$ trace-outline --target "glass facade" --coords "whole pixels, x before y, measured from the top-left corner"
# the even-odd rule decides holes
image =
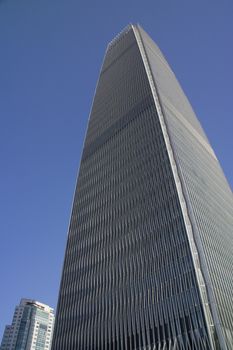
[[[6,327],[1,345],[0,350],[51,350],[51,345],[53,332],[54,318],[54,314],[53,309],[46,305],[31,299],[21,299],[20,304],[16,306],[13,318],[12,324]]]
[[[225,317],[215,298],[215,286],[212,282],[214,267],[210,272],[204,238],[200,235],[195,209],[200,203],[194,205],[187,189],[186,174],[181,165],[188,168],[188,155],[183,157],[181,151],[188,153],[189,148],[183,149],[192,142],[192,137],[200,135],[199,147],[207,149],[208,155],[215,157],[202,129],[176,80],[158,49],[145,32],[138,26],[129,26],[108,45],[96,90],[85,141],[74,199],[59,296],[52,349],[199,349],[232,349],[231,336],[226,337],[219,322]],[[179,121],[173,125],[174,119],[168,114],[165,99],[170,101],[183,114],[185,131],[190,126],[192,132],[186,135]],[[231,335],[232,327],[227,322],[227,329]],[[232,268],[228,266],[228,273],[232,275]],[[232,284],[228,291],[232,297]],[[200,193],[199,187],[192,193]],[[229,241],[233,242],[229,230]],[[200,163],[195,171],[199,172]],[[162,100],[162,90],[165,96]]]
[[[0,349],[1,350],[9,350],[9,349],[11,342],[11,337],[12,327],[9,325],[8,324],[5,328],[1,344]]]
[[[209,325],[214,324],[220,340],[222,348],[233,349],[233,220],[233,199],[232,192],[223,173],[219,163],[195,114],[174,75],[158,48],[141,27],[140,31],[158,95],[163,111],[164,118],[168,131],[184,194],[193,228],[193,233],[198,253],[203,276],[201,289],[205,283],[208,296],[207,302],[209,303],[213,318],[209,317]]]
[[[30,306],[25,306],[25,308],[24,308],[21,320],[18,333],[17,338],[15,349],[18,350],[25,350],[26,348],[27,343],[31,325],[31,321],[33,312],[33,308]]]

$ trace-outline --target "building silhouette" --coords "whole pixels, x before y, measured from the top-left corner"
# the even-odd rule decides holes
[[[73,204],[60,290],[52,350],[77,349],[228,349],[233,350],[233,202],[231,190],[205,134],[174,74],[157,46],[139,25],[130,25],[108,45],[99,77],[88,125]]]
[[[50,350],[51,348],[52,339],[54,322],[54,313],[53,309],[46,305],[34,300],[28,299],[21,299],[20,304],[16,306],[12,322],[12,324],[5,327],[5,329],[1,345],[0,350]]]

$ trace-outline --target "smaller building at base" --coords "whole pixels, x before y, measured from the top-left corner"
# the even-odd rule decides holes
[[[53,330],[54,322],[54,310],[50,307],[37,301],[29,299],[21,299],[20,304],[16,306],[12,322],[12,324],[6,326],[0,348],[0,350],[50,350],[52,341]]]

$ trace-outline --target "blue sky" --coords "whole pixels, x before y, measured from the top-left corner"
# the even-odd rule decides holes
[[[55,307],[57,300],[68,226],[75,183],[87,121],[99,71],[106,45],[118,32],[130,22],[139,22],[158,44],[177,76],[207,134],[231,186],[233,182],[232,153],[233,147],[233,39],[233,0],[194,0],[113,1],[53,0],[0,0],[0,157],[1,161],[0,202],[0,338],[5,324],[10,323],[14,307],[22,297],[33,298]]]

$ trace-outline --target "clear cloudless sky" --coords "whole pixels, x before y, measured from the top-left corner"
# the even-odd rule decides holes
[[[232,156],[233,144],[233,0],[139,0],[98,1],[78,0],[0,0],[0,272],[0,339],[5,325],[10,323],[15,306],[22,297],[34,298],[56,308],[68,226],[75,184],[89,112],[99,71],[107,43],[130,22],[139,22],[158,44],[177,76],[207,134],[231,186],[233,182]]]

